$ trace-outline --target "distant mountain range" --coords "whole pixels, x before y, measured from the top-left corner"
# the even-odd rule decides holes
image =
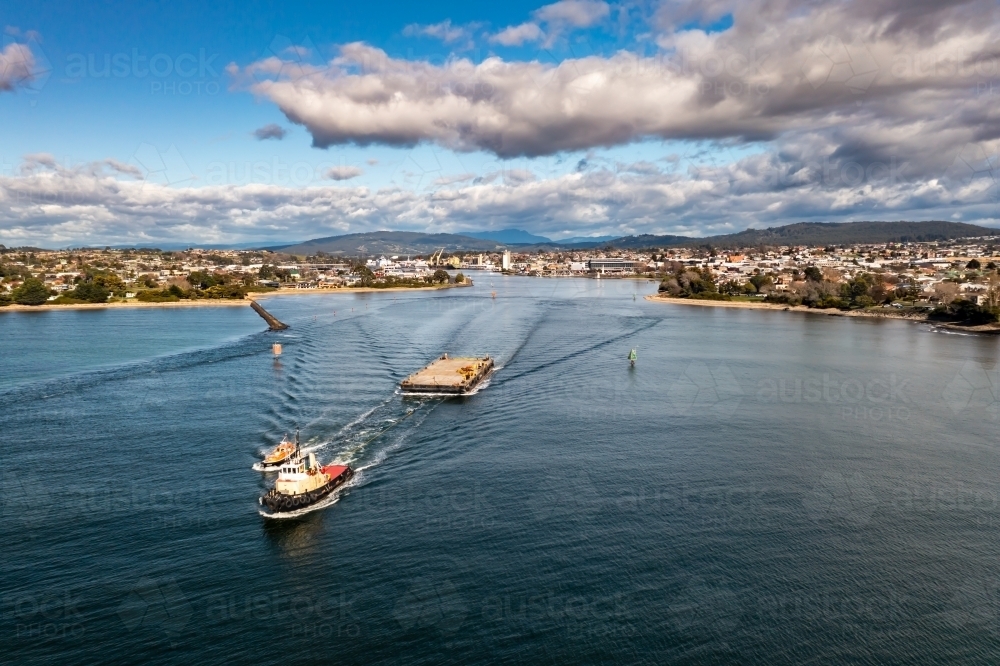
[[[551,243],[552,241],[547,237],[535,235],[523,230],[515,229],[503,229],[505,230],[478,232],[467,232],[462,235],[485,240],[491,240],[506,244],[528,244]]]
[[[590,237],[580,236],[561,239],[553,242],[561,244],[597,243],[600,243],[620,238],[619,236],[609,235],[597,236]]]
[[[503,229],[505,230],[478,232],[465,232],[461,235],[482,239],[493,240],[501,243],[513,245],[538,245],[543,244],[570,245],[582,243],[599,243],[619,238],[619,236],[612,235],[598,236],[593,237],[581,236],[566,238],[555,241],[547,237],[536,235],[526,231],[517,229]]]
[[[264,248],[294,255],[314,255],[320,252],[337,256],[386,255],[426,255],[442,249],[448,251],[463,250],[494,251],[505,247],[504,243],[455,234],[431,234],[415,232],[379,231],[321,238],[287,246],[279,246]]]
[[[986,236],[1000,236],[1000,230],[970,224],[942,221],[906,222],[863,222],[845,223],[800,223],[763,229],[748,229],[739,233],[702,237],[662,235],[575,237],[555,241],[518,229],[507,229],[491,232],[472,232],[461,234],[382,231],[325,237],[292,244],[257,244],[205,245],[170,243],[144,245],[165,250],[193,247],[204,249],[266,249],[293,255],[314,255],[320,252],[336,256],[409,255],[428,255],[439,250],[491,252],[508,248],[526,251],[565,249],[582,250],[609,247],[624,249],[648,249],[674,247],[712,247],[721,249],[743,247],[790,245],[844,245],[861,243],[920,242]],[[20,251],[40,250],[40,248],[15,248]],[[122,248],[131,246],[118,245],[113,247]]]
[[[728,248],[785,245],[840,245],[860,243],[921,242],[983,236],[1000,235],[1000,230],[968,224],[942,221],[912,222],[801,223],[765,229],[748,229],[738,233],[697,238],[674,235],[646,235],[619,237],[578,237],[556,241],[544,240],[528,244],[503,239],[545,238],[520,230],[511,229],[494,232],[475,232],[476,236],[469,234],[432,234],[386,231],[352,234],[317,239],[287,246],[275,246],[268,249],[296,255],[312,255],[318,252],[346,256],[371,255],[426,255],[443,248],[447,251],[494,251],[508,247],[523,250],[614,248],[633,249],[710,246],[722,249]]]

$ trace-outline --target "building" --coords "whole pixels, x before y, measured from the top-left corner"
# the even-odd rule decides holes
[[[588,270],[604,273],[630,273],[635,272],[635,267],[638,261],[618,258],[602,258],[596,259],[592,258],[587,261]]]

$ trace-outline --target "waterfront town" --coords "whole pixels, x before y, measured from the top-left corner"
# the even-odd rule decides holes
[[[389,286],[418,286],[475,276],[480,271],[535,277],[643,278],[660,280],[664,295],[779,301],[801,291],[806,284],[851,285],[861,277],[882,287],[876,299],[863,298],[854,304],[870,306],[904,301],[913,304],[947,304],[957,300],[994,306],[1000,260],[1000,238],[989,237],[935,242],[886,243],[820,247],[792,246],[718,250],[707,247],[653,248],[639,251],[603,249],[519,252],[516,247],[491,253],[437,252],[426,256],[349,258],[326,255],[296,256],[263,250],[211,250],[93,249],[49,250],[0,247],[0,305],[18,301],[17,294],[29,280],[44,285],[44,303],[91,302],[196,298],[243,298],[248,292],[281,289],[311,290]],[[710,287],[691,290],[690,276]]]

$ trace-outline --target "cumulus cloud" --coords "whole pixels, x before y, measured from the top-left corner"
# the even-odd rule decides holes
[[[306,126],[317,148],[346,143],[406,146],[429,142],[458,151],[488,151],[502,157],[536,156],[626,144],[651,139],[734,142],[749,145],[770,141],[790,164],[827,161],[833,170],[897,164],[909,179],[930,178],[942,172],[965,146],[1000,137],[1000,122],[990,90],[1000,62],[1000,10],[993,1],[971,0],[960,5],[913,3],[897,0],[820,4],[761,0],[738,4],[719,3],[713,12],[732,11],[733,27],[713,34],[698,30],[665,31],[659,37],[662,53],[641,57],[631,52],[567,59],[555,65],[489,58],[478,64],[458,58],[439,64],[399,60],[359,42],[341,47],[340,56],[304,81],[271,76],[248,87],[277,104],[290,120]],[[274,64],[262,61],[242,71],[255,74]]]
[[[481,24],[475,23],[467,25],[453,25],[450,18],[438,23],[426,25],[416,24],[407,25],[402,32],[406,36],[420,36],[436,39],[446,44],[454,44],[465,41],[467,46],[471,42],[474,30]]]
[[[285,137],[287,133],[285,129],[276,124],[271,123],[257,129],[253,133],[256,139],[261,141],[270,139],[281,140]]]
[[[327,169],[324,176],[328,179],[338,181],[348,180],[359,176],[363,174],[363,170],[357,167],[351,166],[338,166]]]
[[[109,241],[136,229],[175,234],[190,231],[192,240],[239,236],[257,228],[296,238],[373,228],[462,229],[483,220],[520,229],[530,219],[535,233],[716,233],[801,220],[840,221],[855,219],[953,219],[997,223],[1000,125],[995,88],[1000,62],[1000,6],[993,0],[939,3],[898,0],[850,0],[818,3],[811,0],[677,1],[663,4],[651,35],[661,51],[642,55],[627,51],[567,59],[553,64],[490,57],[479,63],[458,56],[439,64],[398,59],[363,43],[344,44],[335,58],[321,65],[292,61],[280,51],[247,67],[229,66],[236,84],[275,104],[291,122],[305,126],[320,149],[339,144],[407,146],[430,144],[458,151],[486,151],[502,158],[557,155],[564,173],[534,167],[541,161],[524,160],[525,173],[491,168],[415,191],[395,187],[376,190],[329,183],[320,174],[314,186],[299,188],[234,184],[168,188],[120,171],[106,161],[87,169],[62,169],[45,155],[26,161],[18,174],[0,177],[0,237],[64,237],[72,231]],[[557,2],[528,17],[547,40],[560,24],[570,29],[595,19]],[[654,140],[671,140],[670,154],[653,163],[611,160],[594,149],[647,141],[643,157],[653,160]],[[733,26],[713,32],[683,26],[704,25],[728,13]]]
[[[616,172],[601,168],[540,178],[527,171],[510,170],[468,180],[465,174],[444,187],[421,191],[326,184],[298,187],[269,184],[215,184],[198,187],[180,187],[140,180],[124,166],[108,160],[68,170],[46,155],[28,157],[15,175],[0,175],[0,244],[21,245],[187,242],[198,243],[317,237],[385,228],[450,231],[479,225],[484,218],[504,227],[529,228],[534,232],[560,234],[569,228],[580,234],[676,233],[694,235],[731,232],[795,220],[836,221],[875,219],[959,219],[998,226],[995,181],[982,165],[995,164],[997,144],[991,153],[968,152],[964,168],[918,185],[882,171],[854,182],[855,174],[830,173],[824,173],[824,164],[791,163],[774,152],[764,152],[723,163],[703,165],[680,157],[675,171],[652,174]]]
[[[590,27],[608,17],[611,7],[601,0],[561,0],[555,3],[544,6],[532,13],[534,20],[513,26],[509,26],[490,37],[491,42],[507,46],[520,46],[525,43],[541,41],[547,36],[539,24],[544,23],[550,27],[547,44],[551,44],[558,36],[568,29]]]
[[[531,22],[527,22],[516,26],[510,26],[490,37],[490,41],[494,43],[498,43],[505,46],[520,46],[527,42],[534,42],[539,41],[544,37],[544,33],[537,24]]]
[[[84,175],[94,177],[106,175],[124,175],[140,180],[144,178],[144,173],[139,167],[110,158],[94,162],[86,163],[69,168],[62,166],[51,153],[35,153],[25,155],[17,173],[23,176],[46,172],[65,178],[70,178],[77,175]]]
[[[608,3],[598,0],[563,0],[546,6],[535,11],[533,15],[540,21],[552,23],[563,23],[578,28],[590,27],[609,15],[610,9]]]
[[[18,43],[10,43],[0,51],[0,92],[9,92],[26,85],[34,79],[35,59],[29,47]]]

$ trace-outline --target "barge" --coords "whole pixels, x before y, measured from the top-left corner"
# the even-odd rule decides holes
[[[494,361],[490,356],[478,357],[450,357],[446,353],[422,369],[412,374],[400,383],[403,394],[429,394],[466,395],[472,392],[491,375],[494,369]]]

